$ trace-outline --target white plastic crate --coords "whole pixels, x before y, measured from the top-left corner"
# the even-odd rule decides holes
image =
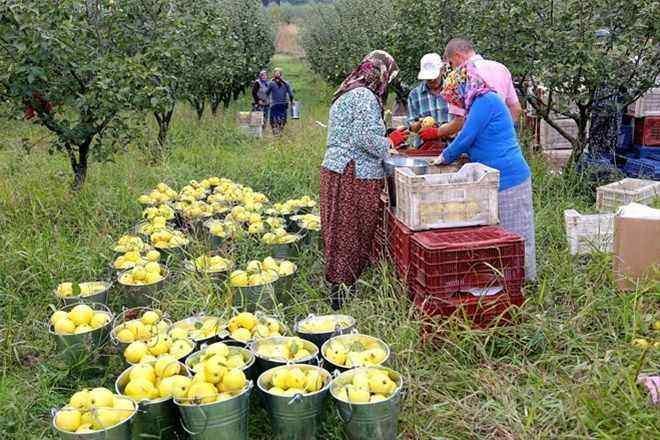
[[[660,116],[660,87],[656,87],[651,89],[637,100],[629,105],[627,111],[628,115],[636,117],[656,116]]]
[[[650,204],[656,197],[660,197],[660,183],[652,180],[626,178],[616,182],[596,188],[597,197],[596,202],[597,210],[605,212],[613,212],[619,207],[634,202],[644,204]]]
[[[613,248],[613,242],[614,214],[610,213],[587,215],[583,215],[573,209],[569,209],[564,211],[566,234],[571,255],[579,255],[588,254],[596,251],[603,252],[612,252]]]
[[[407,120],[407,116],[392,116],[392,122],[391,124],[392,128],[397,128],[402,126],[406,126],[408,125]]]
[[[572,149],[573,145],[545,120],[541,119],[539,125],[539,145],[545,150]],[[558,119],[553,121],[570,135],[574,137],[577,137],[578,130],[576,122],[572,119]]]
[[[258,137],[263,137],[263,131],[264,113],[259,111],[254,111],[252,112],[239,112],[237,116],[237,121],[240,131],[249,136]]]
[[[397,168],[395,172],[396,200],[396,217],[413,231],[433,229],[498,224],[498,201],[499,171],[478,163],[467,163],[457,172],[442,173],[442,168],[429,167],[429,174],[415,175],[409,168]]]

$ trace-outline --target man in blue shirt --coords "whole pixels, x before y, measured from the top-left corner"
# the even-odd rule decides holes
[[[434,118],[437,124],[441,125],[449,121],[449,114],[448,105],[445,99],[441,96],[442,86],[442,82],[445,74],[448,70],[448,65],[442,61],[441,55],[435,53],[430,53],[423,56],[420,62],[420,70],[417,78],[421,80],[419,85],[411,91],[408,97],[408,123],[430,116]],[[423,141],[431,141],[440,139],[442,135],[441,130],[435,129],[426,129],[419,134]]]

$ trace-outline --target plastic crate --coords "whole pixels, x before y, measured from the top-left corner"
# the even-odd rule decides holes
[[[389,249],[390,254],[393,260],[397,273],[402,280],[406,280],[409,272],[410,264],[410,242],[413,232],[395,217],[390,209],[388,215]]]
[[[407,127],[408,125],[407,116],[403,115],[404,116],[392,116],[391,121],[391,127],[396,129],[396,128],[404,126]]]
[[[639,158],[650,159],[657,160],[655,161],[660,161],[660,146],[655,146],[635,145],[634,148]]]
[[[624,172],[631,177],[636,178],[660,180],[660,162],[652,159],[635,159],[631,158],[626,161],[624,168]]]
[[[619,207],[634,202],[644,204],[650,204],[656,197],[660,197],[660,182],[655,182],[652,180],[630,178],[626,178],[616,182],[596,188],[597,192],[596,205],[598,210],[602,212],[613,212]]]
[[[642,118],[636,118],[634,126],[634,144],[638,145],[655,146],[660,146],[660,116],[650,116]]]
[[[411,263],[411,278],[429,294],[440,295],[462,291],[467,289],[500,285],[504,286],[522,284],[525,275],[524,270],[525,249],[524,238],[498,227],[479,227],[440,231],[431,231],[414,234],[410,241]]]
[[[660,116],[660,87],[656,87],[651,89],[636,101],[628,106],[628,110],[627,113],[632,116],[639,118],[649,116]]]
[[[435,159],[439,156],[441,152],[445,149],[447,144],[441,141],[429,141],[424,143],[418,148],[411,148],[399,151],[402,155],[410,157],[429,157]]]
[[[541,119],[539,123],[539,132],[538,141],[542,149],[572,149],[573,145],[545,120]],[[558,119],[552,121],[573,137],[577,137],[578,130],[576,122],[572,119]]]
[[[588,254],[594,251],[607,252],[612,252],[613,248],[613,238],[614,214],[610,213],[587,215],[583,215],[573,209],[569,209],[564,211],[566,234],[571,255],[579,255]]]
[[[408,168],[397,168],[395,172],[396,200],[397,198],[396,215],[408,228],[414,231],[443,228],[498,224],[498,201],[499,171],[478,163],[469,163],[462,166],[458,172],[438,173],[441,168],[429,167],[430,174],[416,175]]]
[[[634,125],[622,125],[620,128],[618,143],[617,147],[617,151],[624,151],[629,149],[633,145],[633,141]]]

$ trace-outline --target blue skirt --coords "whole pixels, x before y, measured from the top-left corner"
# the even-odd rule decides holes
[[[287,121],[288,109],[288,104],[273,104],[270,108],[270,120],[271,124],[282,124]]]

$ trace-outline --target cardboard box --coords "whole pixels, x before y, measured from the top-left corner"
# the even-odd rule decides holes
[[[647,207],[639,208],[633,207],[634,213],[630,207],[634,205],[638,207],[643,205],[630,204],[620,210],[614,221],[614,250],[613,261],[615,281],[620,290],[629,290],[634,289],[637,282],[650,279],[660,283],[660,211]]]

